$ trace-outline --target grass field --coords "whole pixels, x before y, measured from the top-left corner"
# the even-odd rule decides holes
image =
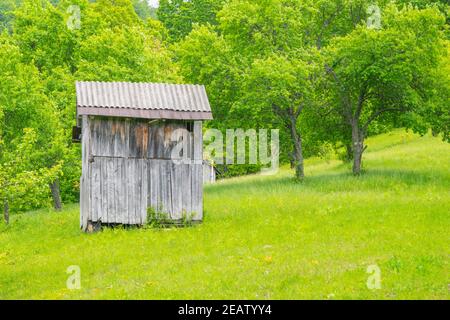
[[[160,230],[148,229],[108,229],[89,236],[80,232],[78,205],[70,205],[61,213],[43,210],[13,216],[10,226],[0,225],[0,299],[27,298],[60,299],[288,299],[449,299],[450,189],[450,145],[430,136],[421,137],[401,131],[370,138],[364,164],[367,172],[359,178],[351,176],[348,166],[334,160],[308,159],[307,164],[307,180],[303,183],[293,182],[291,170],[282,170],[279,175],[267,177],[257,176],[232,179],[205,188],[205,203],[206,219],[202,225],[193,228]],[[77,264],[81,269],[81,289],[73,291],[66,289],[67,267]],[[369,265],[377,265],[381,271],[381,290],[368,290],[366,283],[369,276],[366,271]]]

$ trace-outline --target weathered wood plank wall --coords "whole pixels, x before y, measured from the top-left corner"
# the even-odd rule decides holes
[[[152,122],[134,119],[96,118],[83,119],[83,172],[81,193],[83,226],[90,222],[98,222],[112,224],[142,225],[146,223],[148,208],[167,214],[174,221],[182,220],[187,214],[197,221],[202,221],[203,212],[202,122],[191,123],[175,122]],[[182,141],[186,139],[187,155],[173,151],[178,141]],[[184,159],[189,161],[172,161]]]

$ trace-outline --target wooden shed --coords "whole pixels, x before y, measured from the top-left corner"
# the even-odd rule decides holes
[[[90,231],[103,224],[144,225],[147,221],[148,212],[154,213],[158,216],[175,223],[189,219],[195,222],[201,222],[203,218],[203,154],[202,121],[212,119],[212,114],[204,86],[148,83],[134,83],[76,82],[77,102],[77,118],[81,133],[82,153],[82,172],[80,190],[80,223],[83,230]],[[184,146],[179,153],[180,145]]]

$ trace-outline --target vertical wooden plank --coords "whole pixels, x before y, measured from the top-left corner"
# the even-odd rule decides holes
[[[188,130],[188,144],[187,142],[188,148],[188,158],[189,160],[193,160],[194,158],[194,136],[193,132],[189,132]]]
[[[175,191],[176,180],[175,171],[175,166],[172,160],[167,160],[166,164],[167,176],[169,177],[168,190],[168,207],[169,205],[168,213],[170,214],[170,218],[173,219],[177,219],[177,214],[175,208],[176,206],[174,202],[176,200]]]
[[[127,184],[126,181],[125,166],[126,160],[123,158],[117,158],[118,164],[117,185],[116,189],[118,190],[118,203],[117,207],[119,219],[118,217],[118,223],[124,224],[128,224],[127,203],[126,188]]]
[[[182,191],[181,189],[182,197],[182,206],[181,210],[185,212],[186,214],[190,215],[192,211],[192,184],[191,180],[192,174],[191,169],[192,165],[190,164],[185,164],[181,167],[182,169],[182,175],[181,173],[182,179]]]
[[[147,161],[145,160],[140,160],[141,164],[141,172],[142,182],[141,186],[140,213],[140,224],[142,225],[146,223],[147,219],[147,213],[148,191],[148,174]]]
[[[121,188],[123,184],[122,180],[121,179],[121,167],[122,159],[118,158],[114,158],[114,164],[115,168],[113,178],[114,176],[114,197],[115,219],[115,223],[121,223],[122,219],[121,214]]]
[[[101,136],[98,131],[98,126],[99,120],[95,118],[94,117],[91,121],[91,128],[92,146],[92,150],[93,156],[99,156],[98,152],[99,144],[99,140]]]
[[[203,218],[203,192],[202,169],[202,165],[198,164],[193,164],[191,168],[192,172],[192,181],[191,179],[192,187],[192,212],[194,215],[193,219],[200,222]]]
[[[130,128],[129,130],[130,124],[130,119],[125,119],[124,122],[124,127],[123,132],[124,136],[123,147],[121,152],[121,156],[126,159],[127,157],[128,159],[129,149],[129,142],[130,138],[129,134]]]
[[[192,167],[192,175],[191,179],[192,191],[192,210],[194,214],[194,220],[202,221],[203,215],[203,172],[202,168],[203,160],[203,146],[202,125],[202,121],[194,121],[194,159]]]
[[[163,123],[158,125],[155,128],[155,133],[154,137],[156,146],[155,151],[155,159],[163,159],[164,157],[164,132],[165,124]]]
[[[112,159],[110,158],[105,158],[105,177],[104,175],[106,188],[104,201],[105,201],[106,208],[107,214],[107,223],[114,223],[115,221],[114,206],[114,182],[112,178],[112,173],[114,169],[114,164]]]
[[[91,135],[90,124],[88,116],[82,116],[82,174],[80,184],[80,226],[85,232],[87,229],[89,219],[90,199],[90,190],[89,159],[91,155]]]
[[[131,197],[130,197],[132,202],[131,206],[130,213],[129,213],[131,217],[130,220],[133,225],[137,223],[136,215],[138,202],[138,172],[138,160],[136,159],[130,159],[131,163],[132,173],[131,183],[133,184],[132,186],[131,193]]]
[[[168,160],[166,161],[165,162],[165,168],[166,176],[168,179],[166,187],[166,204],[167,208],[166,213],[169,214],[169,217],[172,217],[174,213],[173,200],[173,188],[174,182],[173,169],[173,165],[172,161]]]
[[[160,199],[160,160],[149,160],[149,178],[150,190],[148,207],[152,207],[155,211],[158,211],[160,207],[161,202]]]
[[[148,143],[148,148],[147,159],[154,159],[156,156],[156,149],[155,138],[156,132],[155,125],[149,125],[148,136],[149,134]]]
[[[135,127],[136,123],[135,119],[131,119],[129,124],[128,131],[129,140],[128,149],[128,158],[136,158],[137,156],[137,145],[135,133]]]
[[[138,216],[138,212],[139,212],[138,208],[140,196],[139,177],[140,170],[139,167],[139,161],[140,160],[136,159],[133,161],[134,173],[134,179],[133,177],[134,183],[133,206],[133,213],[132,211],[134,224],[138,224],[139,223]]]
[[[127,210],[128,222],[131,226],[135,224],[135,220],[134,218],[135,214],[134,209],[135,211],[135,179],[134,181],[135,175],[135,160],[133,159],[126,159],[126,182],[127,186],[126,190],[127,204]]]
[[[113,150],[110,156],[117,157],[122,156],[120,155],[121,147],[121,136],[120,132],[123,127],[123,120],[121,119],[112,119],[110,120],[111,124],[111,132],[112,144],[111,146]]]
[[[122,161],[124,161],[120,158],[115,158],[116,171],[115,172],[115,197],[116,219],[116,223],[122,223],[123,219],[122,215],[123,213],[122,208],[123,204],[122,193],[123,186],[124,184],[122,178]]]
[[[140,210],[141,188],[141,182],[142,184],[141,173],[140,160],[136,158],[135,163],[135,181],[134,208],[134,218],[135,224],[139,224],[140,222]]]
[[[148,198],[147,207],[154,207],[154,196],[155,188],[154,184],[155,180],[153,176],[154,168],[155,165],[154,160],[150,159],[148,161],[148,176],[149,174],[148,181],[149,186],[148,189],[148,194],[149,192]]]
[[[163,211],[161,212],[167,213],[168,208],[167,207],[167,186],[168,178],[166,172],[166,163],[163,159],[159,161],[160,166],[158,176],[159,174],[160,190],[160,205],[158,209],[158,211]]]
[[[107,159],[105,158],[98,158],[97,161],[101,162],[100,169],[101,167],[101,174],[100,178],[101,188],[101,200],[102,222],[107,223],[108,223],[108,217],[107,192],[108,188],[107,171]]]
[[[138,158],[143,159],[148,157],[149,139],[149,127],[146,121],[133,119],[130,123],[128,128],[129,136],[127,151],[127,157],[134,158]]]
[[[200,121],[195,121],[194,124],[194,153],[193,158],[194,156],[195,163],[201,163],[203,159],[203,143],[202,126],[202,122]]]
[[[164,160],[158,160],[159,165],[158,172],[159,191],[158,200],[158,211],[164,211],[166,210],[165,206],[166,200],[165,201],[164,196],[166,193],[166,186],[167,178],[165,175],[165,164]]]
[[[103,222],[103,210],[102,201],[103,187],[104,189],[102,178],[102,170],[103,162],[101,158],[95,158],[95,162],[97,167],[97,175],[98,175],[96,179],[97,180],[97,184],[96,197],[95,196],[97,215],[97,220]]]
[[[173,208],[176,219],[181,219],[183,216],[183,194],[187,188],[184,188],[184,183],[183,176],[185,164],[177,163],[173,165],[174,170],[173,201]]]
[[[117,182],[116,178],[117,170],[117,159],[112,157],[108,159],[110,165],[108,171],[110,186],[109,201],[112,214],[111,213],[112,217],[111,222],[113,223],[117,223]]]
[[[110,214],[112,218],[112,216],[110,213],[109,202],[109,198],[108,196],[110,187],[109,185],[110,183],[108,175],[109,169],[108,158],[102,158],[103,163],[102,166],[103,191],[102,194],[102,202],[103,210],[105,214],[104,219],[105,217],[105,223],[111,223],[110,218]]]
[[[91,211],[92,221],[95,222],[101,221],[101,183],[100,179],[101,173],[101,162],[98,158],[94,158],[91,164],[91,175],[92,173],[91,180]]]
[[[151,160],[146,160],[147,166],[147,170],[146,175],[147,173],[147,189],[146,208],[146,213],[145,222],[148,223],[148,218],[147,220],[148,214],[148,210],[151,206],[152,187],[151,176],[152,164]]]
[[[142,188],[142,162],[139,158],[139,160],[137,160],[137,177],[138,183],[137,181],[136,200],[136,210],[135,214],[136,224],[141,224],[141,218]]]
[[[112,213],[112,223],[117,223],[118,218],[117,205],[118,201],[117,200],[117,171],[118,169],[117,158],[111,157],[112,158],[108,158],[110,165],[108,172],[110,187],[109,200]]]

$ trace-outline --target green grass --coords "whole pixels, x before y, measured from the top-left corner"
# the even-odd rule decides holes
[[[364,161],[366,172],[362,177],[353,177],[348,166],[338,161],[307,160],[308,177],[304,183],[295,183],[292,172],[286,169],[275,176],[264,177],[258,176],[231,179],[205,188],[205,217],[204,225],[183,229],[154,230],[150,229],[107,229],[97,234],[87,235],[80,232],[78,206],[67,206],[62,214],[44,210],[12,216],[11,226],[0,225],[0,299],[20,298],[69,299],[287,299],[449,299],[450,175],[450,145],[430,136],[421,138],[401,131],[370,138]],[[66,290],[67,268],[71,265],[80,265],[82,289],[74,291]],[[381,269],[381,290],[368,290],[366,268],[374,264]]]

